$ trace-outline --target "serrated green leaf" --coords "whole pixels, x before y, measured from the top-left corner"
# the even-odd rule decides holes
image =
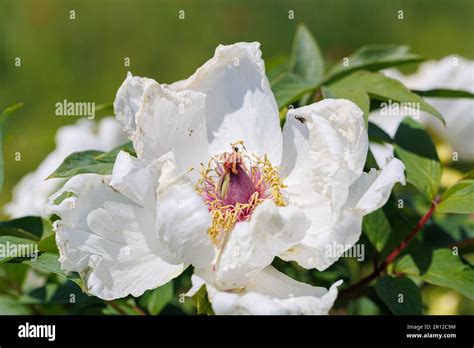
[[[362,47],[348,57],[348,60],[341,60],[341,62],[333,66],[329,71],[326,78],[327,81],[342,77],[354,71],[362,69],[371,71],[375,71],[391,67],[409,63],[420,62],[424,60],[421,56],[411,53],[408,46],[388,45],[373,45]],[[347,66],[343,63],[347,61]]]
[[[405,277],[393,277],[389,275],[378,278],[375,285],[376,291],[378,295],[391,311],[394,315],[421,315],[422,311],[422,300],[420,291],[417,285],[411,280]]]
[[[456,183],[445,191],[442,196],[439,204],[437,205],[436,210],[438,212],[445,213],[470,214],[474,213],[474,179],[468,179],[466,180],[462,180]]]
[[[69,178],[78,174],[93,173],[104,175],[111,174],[115,161],[116,157],[120,151],[126,151],[133,155],[135,155],[132,144],[130,142],[114,149],[109,152],[104,152],[93,150],[71,153],[63,162],[48,178]]]
[[[417,276],[429,283],[453,289],[459,292],[471,300],[474,300],[474,268],[470,265],[463,263],[459,257],[452,250],[443,248],[434,250],[426,249],[421,249],[410,255],[405,256],[395,262],[395,272],[399,272],[411,276]]]
[[[396,156],[406,165],[406,181],[415,187],[431,202],[437,194],[441,178],[442,168],[433,143],[420,124],[410,118],[406,118],[400,125],[394,139],[395,146],[394,147]]]
[[[363,217],[363,230],[369,240],[374,246],[377,251],[381,252],[385,246],[390,237],[391,227],[383,211],[380,209]]]

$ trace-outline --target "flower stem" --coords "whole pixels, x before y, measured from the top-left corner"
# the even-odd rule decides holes
[[[348,288],[340,291],[339,296],[342,297],[351,297],[356,292],[363,287],[367,285],[373,280],[386,271],[388,265],[392,263],[407,246],[412,239],[422,230],[425,225],[429,220],[433,214],[439,202],[440,197],[436,197],[432,203],[429,210],[425,214],[419,221],[416,226],[412,229],[408,235],[385,259],[380,265],[374,268],[373,272],[366,277],[362,279]]]

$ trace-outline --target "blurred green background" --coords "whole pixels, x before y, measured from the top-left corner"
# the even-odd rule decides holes
[[[298,23],[305,23],[316,37],[328,62],[335,62],[365,44],[408,44],[415,53],[435,59],[454,53],[474,60],[474,0],[409,0],[401,1],[363,0],[231,0],[165,0],[161,1],[143,0],[0,0],[0,111],[17,102],[23,102],[25,106],[8,119],[5,140],[5,186],[0,198],[0,207],[11,199],[11,189],[24,174],[34,169],[54,147],[54,134],[61,125],[78,121],[74,118],[55,116],[55,104],[65,99],[72,101],[88,101],[100,104],[113,101],[116,92],[129,70],[134,74],[153,78],[161,82],[171,82],[186,77],[213,55],[216,45],[243,41],[260,41],[265,61],[289,54],[292,38]],[[446,289],[428,286],[422,290],[429,296],[425,313],[436,314],[473,313],[474,303]],[[355,313],[371,313],[371,304],[355,303],[362,308],[348,310]],[[14,160],[14,153],[20,151],[23,159],[18,162]],[[15,67],[15,57],[21,57],[21,67]],[[130,57],[131,67],[125,67],[123,60]],[[185,10],[185,19],[179,19],[179,10]],[[397,19],[399,9],[403,11],[404,20]],[[71,9],[75,11],[75,20],[69,18]],[[294,20],[288,18],[289,11],[294,11]]]

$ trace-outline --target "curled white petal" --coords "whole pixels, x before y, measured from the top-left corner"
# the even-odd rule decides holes
[[[397,182],[405,186],[404,164],[398,159],[394,158],[378,171],[373,169],[368,173],[363,173],[355,183],[351,186],[348,200],[346,203],[347,207],[354,208],[359,214],[366,215],[382,207],[387,201],[393,187]]]

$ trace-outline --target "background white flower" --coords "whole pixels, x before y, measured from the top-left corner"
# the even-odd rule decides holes
[[[62,162],[67,156],[74,152],[88,150],[93,150],[108,151],[126,142],[126,137],[117,121],[111,117],[106,117],[100,121],[97,125],[92,121],[82,119],[75,124],[62,127],[57,131],[55,142],[56,146],[55,150],[49,154],[37,168],[36,170],[25,175],[17,184],[14,188],[12,194],[12,201],[4,206],[5,213],[14,218],[28,215],[39,216],[45,216],[44,207],[48,198],[60,185],[65,180],[59,179],[51,179],[45,180]]]
[[[280,127],[277,105],[266,76],[258,43],[238,43],[217,48],[214,56],[189,78],[170,85],[162,85],[151,79],[128,76],[118,91],[114,106],[118,119],[134,144],[138,159],[123,152],[118,155],[111,177],[91,174],[74,177],[50,200],[49,211],[61,217],[55,226],[63,269],[82,273],[91,294],[107,299],[140,294],[173,278],[191,263],[195,267],[194,290],[205,282],[215,311],[221,313],[303,313],[326,314],[335,299],[338,282],[329,291],[297,282],[285,276],[270,266],[275,256],[295,260],[305,267],[323,269],[337,260],[340,254],[326,255],[322,249],[329,243],[342,243],[352,246],[360,236],[362,216],[385,204],[395,182],[404,182],[403,165],[395,158],[380,172],[362,173],[368,147],[368,138],[361,110],[348,100],[327,100],[295,110],[289,115],[283,133]],[[54,202],[66,192],[74,194],[60,202]],[[260,301],[266,305],[255,306]]]
[[[437,119],[422,112],[419,121],[423,124],[440,139],[450,145],[459,155],[459,159],[466,161],[474,161],[474,101],[470,99],[432,98],[426,97],[426,101],[438,110],[444,116],[446,127]],[[401,81],[409,88],[417,90],[426,90],[444,88],[469,91],[474,94],[474,62],[452,54],[438,61],[431,61],[421,64],[418,71],[411,75],[404,75],[395,70],[389,70],[385,72],[388,76]],[[381,115],[380,110],[369,115],[369,120],[385,130],[389,135],[394,136],[400,123],[406,115],[397,116],[391,115]],[[393,153],[393,149],[389,146],[374,144],[374,155],[379,164],[383,164],[384,158],[387,154]]]

